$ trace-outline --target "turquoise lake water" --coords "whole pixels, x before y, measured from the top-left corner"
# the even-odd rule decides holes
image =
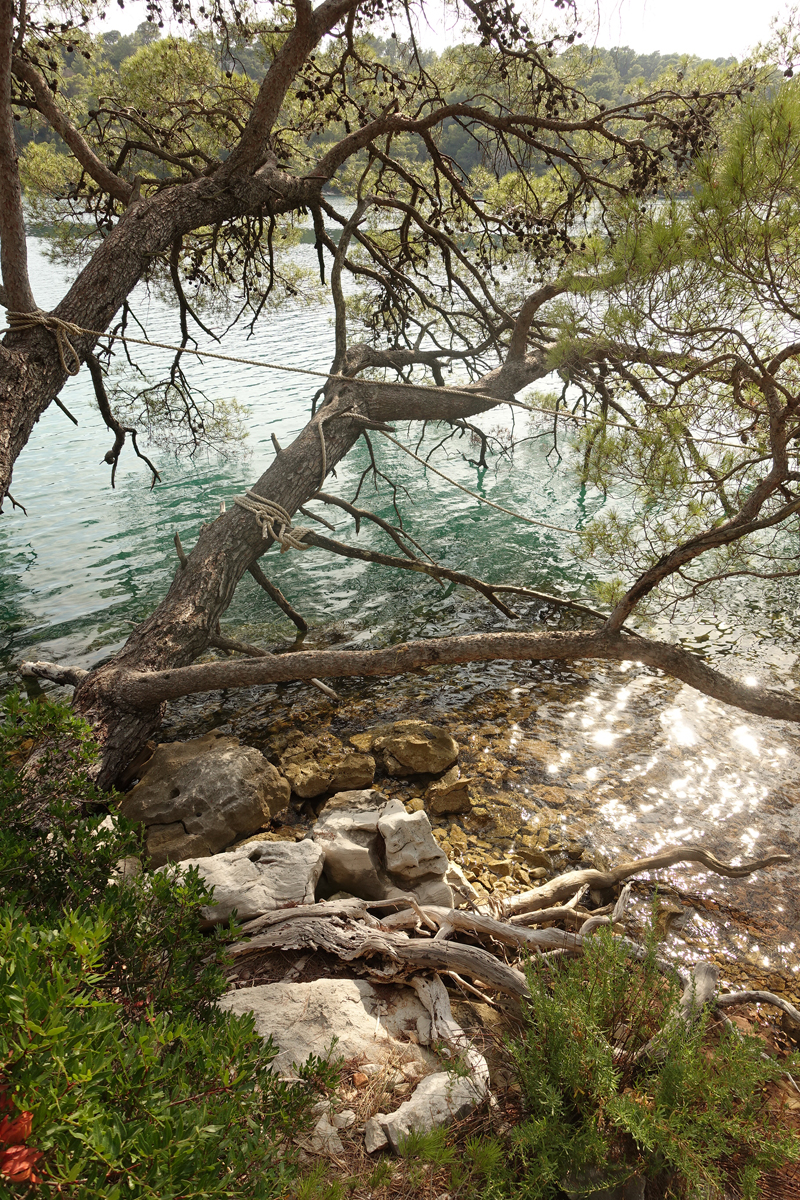
[[[161,598],[175,569],[174,531],[190,549],[200,526],[254,482],[274,457],[270,433],[286,446],[305,424],[317,382],[309,377],[191,358],[186,369],[191,381],[214,398],[235,399],[247,409],[248,438],[225,456],[200,451],[194,458],[179,457],[140,438],[163,478],[151,491],[148,469],[125,447],[114,491],[103,456],[113,440],[98,416],[87,372],[68,382],[60,397],[80,422],[76,428],[55,405],[43,416],[16,467],[12,491],[28,514],[10,509],[0,524],[0,662],[6,671],[27,655],[89,666],[121,645],[131,621],[140,621]],[[479,504],[423,468],[377,435],[375,439],[382,469],[400,485],[400,504],[409,529],[438,562],[490,579],[584,595],[590,574],[564,547],[564,536],[527,526]],[[483,604],[440,589],[432,581],[311,551],[302,555],[269,553],[261,565],[313,625],[322,628],[337,622],[354,639],[446,633]],[[441,470],[496,502],[554,524],[575,527],[603,501],[580,494],[571,480],[554,473],[539,442],[518,448],[513,463],[499,457],[481,472],[464,459],[478,453],[464,438],[434,460]],[[255,338],[237,330],[226,336],[221,352],[325,370],[330,367],[334,334],[327,308],[295,306],[264,317]],[[267,639],[284,636],[292,627],[264,601],[262,592],[246,577],[227,616],[231,625]],[[38,305],[51,309],[65,289],[64,273],[32,242],[31,272]],[[140,289],[135,298],[137,312],[152,339],[173,343],[179,335],[175,312]],[[369,461],[363,442],[326,482],[326,489],[349,499]],[[391,519],[391,496],[385,483],[377,494],[367,482],[359,502]],[[170,353],[132,348],[139,363],[154,378],[170,364]],[[350,521],[336,510],[323,510],[343,541],[356,537]],[[363,528],[358,544],[395,549],[385,536]],[[482,419],[486,429],[508,425],[507,411]],[[400,434],[413,448],[418,431],[401,429]],[[443,436],[439,429],[426,438],[427,447]],[[295,253],[311,255],[313,249],[301,245]]]

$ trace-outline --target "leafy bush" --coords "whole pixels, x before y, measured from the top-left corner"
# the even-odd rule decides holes
[[[64,908],[96,904],[106,891],[107,882],[119,859],[138,852],[137,838],[132,828],[119,822],[103,824],[107,807],[114,797],[98,792],[91,779],[91,768],[98,755],[88,725],[72,714],[68,707],[41,697],[26,704],[13,692],[0,702],[0,901],[18,903],[30,917],[54,917]]]
[[[104,982],[101,966],[108,929],[103,919],[69,914],[54,929],[33,928],[18,911],[6,909],[0,918],[0,1053],[7,1098],[16,1113],[27,1113],[32,1173],[69,1187],[68,1194],[85,1200],[150,1197],[165,1200],[228,1196],[273,1197],[284,1191],[291,1177],[288,1141],[310,1121],[310,1106],[318,1097],[316,1085],[330,1083],[330,1070],[311,1059],[298,1086],[281,1082],[267,1070],[276,1050],[260,1041],[251,1016],[235,1017],[211,1011],[204,1020],[146,1012],[139,1021],[129,1022],[124,1008],[99,988]]]
[[[116,863],[138,851],[137,831],[103,812],[110,798],[96,791],[89,773],[97,752],[87,727],[65,707],[43,699],[26,705],[13,695],[3,702],[0,726],[0,1184],[21,1195],[41,1180],[79,1200],[156,1197],[160,1200],[281,1195],[294,1175],[292,1139],[310,1124],[312,1103],[333,1084],[336,1072],[324,1061],[309,1059],[296,1085],[279,1081],[268,1069],[276,1051],[257,1036],[252,1018],[220,1013],[215,1003],[224,990],[224,932],[203,936],[198,911],[213,898],[197,873],[117,875]]]
[[[652,933],[643,960],[637,962],[617,939],[603,931],[586,942],[582,958],[532,962],[527,969],[531,996],[524,1035],[511,1046],[527,1114],[513,1135],[521,1194],[533,1200],[556,1196],[567,1177],[590,1192],[598,1187],[598,1168],[606,1180],[620,1182],[636,1173],[658,1178],[663,1195],[684,1196],[702,1186],[708,1196],[720,1195],[726,1183],[735,1182],[744,1197],[755,1196],[758,1174],[799,1157],[799,1140],[779,1127],[766,1106],[765,1086],[787,1068],[763,1056],[763,1042],[714,1025],[705,1012],[691,1028],[674,1018],[679,989],[659,972]],[[641,1053],[654,1037],[649,1053]]]

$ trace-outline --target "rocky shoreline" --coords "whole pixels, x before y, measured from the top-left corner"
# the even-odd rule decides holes
[[[292,1063],[333,1051],[344,1058],[348,1083],[334,1106],[321,1111],[307,1149],[337,1156],[344,1131],[363,1139],[366,1153],[397,1148],[405,1135],[458,1121],[489,1097],[493,1083],[480,1026],[467,1014],[468,1033],[456,1022],[440,975],[450,975],[468,1001],[502,1013],[506,997],[525,995],[524,977],[517,968],[487,954],[482,945],[577,952],[596,927],[611,923],[617,933],[635,936],[651,893],[653,869],[689,859],[725,876],[738,877],[787,859],[779,855],[742,867],[728,867],[703,850],[685,847],[610,872],[579,843],[559,840],[549,821],[533,819],[518,827],[504,853],[487,834],[497,819],[473,772],[461,774],[461,747],[446,727],[405,716],[363,728],[344,739],[329,731],[278,730],[270,758],[219,729],[189,741],[162,744],[139,769],[140,778],[122,800],[119,813],[143,825],[149,865],[163,871],[194,867],[214,891],[214,903],[202,912],[207,926],[226,922],[234,912],[249,938],[233,947],[235,962],[223,1008],[254,1013],[259,1032],[280,1047],[275,1069],[292,1076]],[[663,939],[678,934],[696,910],[666,898],[657,913]],[[774,1000],[793,1036],[800,1027],[782,979]],[[711,972],[715,996],[719,970],[703,961],[683,980],[695,988],[698,970]],[[358,1115],[347,1103],[367,1087],[371,1101]],[[448,1059],[464,1060],[469,1068],[454,1075]],[[465,931],[472,945],[446,940]]]

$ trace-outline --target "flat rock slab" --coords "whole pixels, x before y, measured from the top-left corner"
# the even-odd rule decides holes
[[[235,909],[239,921],[245,921],[266,912],[285,907],[314,903],[316,886],[322,873],[324,853],[313,841],[307,840],[295,843],[259,841],[251,842],[235,850],[207,857],[183,860],[181,868],[195,866],[205,883],[214,889],[214,905],[201,907],[201,916],[204,923],[210,925],[227,921]]]
[[[290,796],[289,784],[257,749],[240,745],[236,739],[211,733],[200,739],[159,745],[148,763],[140,781],[121,801],[119,813],[129,820],[146,826],[147,851],[153,866],[216,854],[235,842],[264,828],[273,816],[287,806]]]
[[[357,749],[375,756],[389,775],[406,776],[416,774],[438,774],[446,770],[456,762],[459,750],[457,742],[443,728],[418,720],[409,719],[375,727],[360,734],[353,735],[349,740]]]
[[[434,1054],[405,1039],[425,1023],[430,1024],[428,1013],[412,991],[403,987],[381,987],[379,992],[366,981],[321,979],[310,983],[281,982],[228,992],[218,1003],[221,1009],[239,1014],[253,1011],[258,1032],[266,1040],[270,1035],[281,1050],[270,1068],[284,1077],[293,1074],[293,1064],[302,1064],[310,1055],[340,1057],[377,1065],[418,1063],[426,1070],[436,1070],[439,1064]],[[331,1053],[332,1038],[338,1039]]]

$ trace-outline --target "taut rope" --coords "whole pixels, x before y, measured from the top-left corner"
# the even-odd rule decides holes
[[[77,374],[80,367],[80,360],[68,337],[108,338],[111,342],[116,341],[172,351],[176,353],[275,370],[314,377],[361,387],[375,387],[411,391],[430,391],[440,397],[447,395],[487,401],[493,405],[507,404],[525,408],[523,403],[512,398],[503,400],[485,393],[457,387],[430,387],[426,385],[394,381],[375,381],[356,377],[242,357],[227,355],[209,350],[164,343],[106,331],[92,330],[61,319],[39,309],[26,313],[7,311],[8,330],[0,330],[0,335],[5,332],[18,332],[41,326],[53,333],[59,345],[59,355],[64,371],[71,375]],[[64,355],[65,349],[76,365],[74,370],[67,367]]]

